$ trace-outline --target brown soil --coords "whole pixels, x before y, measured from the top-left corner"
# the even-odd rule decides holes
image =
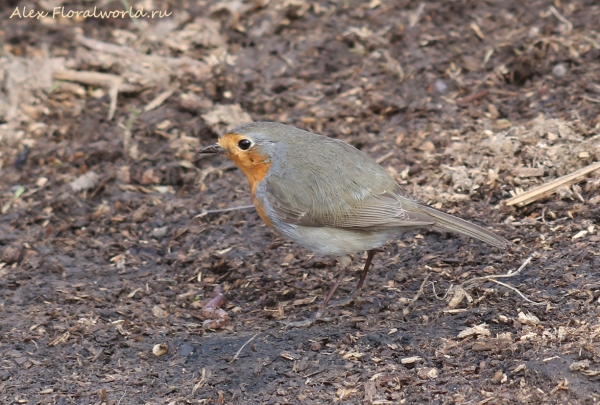
[[[275,0],[249,3],[206,1],[154,1],[180,19],[168,34],[177,41],[151,40],[142,35],[166,20],[149,20],[149,27],[127,19],[8,19],[16,6],[42,9],[38,3],[10,1],[0,7],[2,62],[60,57],[77,62],[70,69],[127,75],[143,64],[122,65],[124,57],[105,63],[74,40],[79,27],[86,37],[133,48],[141,53],[208,61],[207,74],[169,70],[166,81],[119,94],[114,119],[107,120],[110,99],[99,86],[63,85],[31,92],[17,103],[6,98],[10,86],[22,89],[31,82],[9,83],[5,70],[0,101],[18,106],[26,117],[11,128],[7,110],[0,109],[5,130],[0,141],[0,404],[34,404],[399,404],[593,404],[600,399],[600,223],[599,174],[522,208],[502,203],[513,195],[600,160],[600,34],[600,6],[594,1],[331,1]],[[308,318],[336,276],[334,259],[317,257],[267,229],[253,209],[211,213],[205,211],[251,204],[245,177],[224,157],[197,157],[193,151],[215,141],[217,134],[236,121],[227,106],[238,104],[238,119],[279,121],[345,140],[378,159],[414,194],[446,211],[488,226],[514,243],[506,253],[464,237],[426,231],[404,235],[377,254],[360,304],[328,311],[330,319],[307,328],[286,328],[280,321]],[[218,284],[224,288],[230,321],[221,329],[204,330],[200,310]],[[206,37],[176,35],[209,23],[216,20],[216,31]],[[516,271],[533,254],[533,260],[516,276],[497,279],[522,293],[481,277]],[[141,113],[145,106],[171,85],[175,92],[156,108]],[[99,177],[75,189],[68,184],[90,171]],[[344,298],[357,282],[354,275],[345,281],[335,299]],[[57,2],[69,9],[88,9],[90,2]],[[103,2],[102,10],[122,10],[121,1]],[[156,357],[153,347],[166,344],[167,353]],[[420,297],[404,312],[428,275]],[[354,258],[357,271],[365,257]]]

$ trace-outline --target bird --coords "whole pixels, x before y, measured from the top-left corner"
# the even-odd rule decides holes
[[[345,142],[277,122],[255,122],[241,125],[220,136],[217,143],[199,149],[200,154],[224,154],[243,172],[249,183],[251,196],[258,214],[267,225],[283,236],[319,255],[335,256],[342,271],[325,297],[313,320],[321,317],[351,264],[351,254],[367,251],[367,258],[352,296],[356,297],[362,289],[376,251],[406,231],[424,228],[448,231],[469,236],[501,249],[509,248],[510,241],[480,226],[433,208],[404,190],[390,174],[370,156]]]

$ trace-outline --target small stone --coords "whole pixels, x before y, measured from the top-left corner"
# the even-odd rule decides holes
[[[562,63],[558,63],[560,64],[555,65],[552,70],[552,74],[557,78],[564,76],[567,72],[567,67]]]
[[[448,89],[448,87],[446,83],[441,79],[437,79],[434,84],[434,88],[437,93],[442,95],[446,93]]]
[[[16,246],[7,246],[2,253],[0,257],[1,261],[9,264],[14,263],[20,261],[20,260],[22,256],[22,250],[20,247]]]
[[[418,149],[422,151],[430,152],[435,150],[435,145],[430,141],[426,141],[420,145]]]
[[[40,177],[36,182],[36,186],[40,187],[44,187],[47,183],[48,182],[48,178],[46,177]]]
[[[155,356],[158,357],[165,355],[167,352],[168,354],[168,346],[164,343],[159,343],[161,344],[157,344],[153,347],[152,351]]]
[[[161,227],[153,229],[151,233],[154,238],[160,239],[164,237],[167,234],[168,228],[167,226],[163,226],[165,227]]]

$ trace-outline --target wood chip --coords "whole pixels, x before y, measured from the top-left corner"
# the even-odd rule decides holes
[[[434,379],[438,377],[439,376],[439,372],[437,368],[433,367],[434,368],[427,368],[418,370],[417,375],[422,379]]]
[[[532,326],[540,324],[540,320],[535,315],[531,314],[524,314],[523,312],[519,312],[518,317],[519,322],[523,324],[530,325]]]
[[[409,357],[401,359],[401,363],[404,364],[412,364],[423,361],[422,360],[422,358],[418,356],[411,356],[413,357]]]
[[[534,168],[520,167],[522,168],[517,168],[513,170],[513,174],[517,177],[523,178],[532,177],[540,177],[544,175],[544,167]]]
[[[70,334],[68,331],[63,334],[52,340],[47,344],[50,346],[54,346],[63,343],[67,342],[70,336]]]
[[[473,326],[473,327],[465,329],[458,334],[458,338],[465,338],[471,336],[491,336],[491,332],[489,331],[488,326],[486,323],[481,323],[483,324]]]
[[[164,318],[168,316],[168,312],[161,308],[157,305],[155,305],[152,310],[153,315],[158,318]]]
[[[300,299],[295,300],[291,303],[295,306],[306,305],[313,303],[317,298],[317,296],[311,296],[313,297],[308,297]]]
[[[280,354],[281,357],[287,360],[292,360],[290,361],[296,360],[299,358],[298,356],[290,352],[286,351],[282,351]]]

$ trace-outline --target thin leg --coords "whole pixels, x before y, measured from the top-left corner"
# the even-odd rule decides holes
[[[325,297],[320,307],[313,317],[302,321],[287,321],[281,322],[285,325],[291,327],[306,327],[310,326],[316,322],[317,320],[322,319],[327,309],[329,303],[331,299],[334,295],[338,287],[341,283],[344,278],[351,263],[351,257],[345,256],[340,258],[339,256],[338,261],[341,268],[340,273],[336,281],[330,290]]]
[[[365,265],[360,275],[360,278],[356,289],[353,295],[358,295],[364,284],[366,277],[371,265],[373,257],[376,252],[375,250],[369,250],[368,252],[368,256],[366,260]]]
[[[344,266],[341,270],[340,274],[338,278],[330,290],[327,294],[322,304],[321,305],[321,309],[322,309],[326,308],[329,302],[333,296],[337,289],[340,284],[344,278],[347,272],[348,266]]]

